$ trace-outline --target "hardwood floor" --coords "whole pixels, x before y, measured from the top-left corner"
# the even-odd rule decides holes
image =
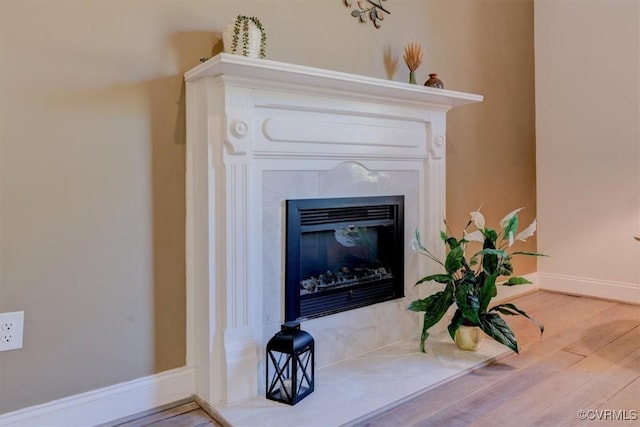
[[[141,427],[145,426],[160,427],[225,427],[229,426],[227,423],[215,421],[219,419],[219,415],[211,414],[212,410],[204,405],[192,400],[185,401],[167,405],[164,407],[149,411],[143,414],[139,414],[99,426],[100,427]],[[215,419],[210,415],[216,415]]]
[[[513,300],[519,307],[545,324],[545,335],[541,338],[537,328],[522,317],[509,317],[507,321],[515,332],[521,350],[520,355],[512,354],[443,385],[425,392],[381,414],[351,423],[350,427],[489,426],[567,426],[576,424],[610,426],[640,425],[640,306],[546,292],[538,292]],[[187,402],[180,405],[108,425],[127,427],[135,426],[174,427],[227,426],[215,421],[195,402]],[[580,420],[577,413],[581,410],[586,411],[590,419]],[[204,408],[215,415],[210,408]]]
[[[408,426],[560,426],[580,424],[613,425],[618,426],[639,425],[640,407],[640,307],[595,299],[543,292],[538,292],[513,300],[519,307],[545,324],[545,335],[540,338],[536,327],[519,317],[506,319],[515,333],[521,349],[520,355],[512,354],[444,385],[422,393],[410,400],[386,412],[352,424],[357,427]],[[581,410],[586,412],[587,419],[581,420],[578,415]]]

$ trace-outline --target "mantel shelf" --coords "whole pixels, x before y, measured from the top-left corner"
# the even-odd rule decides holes
[[[469,93],[435,88],[335,71],[263,59],[255,59],[233,54],[221,53],[188,71],[184,76],[186,81],[192,81],[207,77],[216,77],[222,75],[229,75],[259,80],[303,85],[316,88],[360,93],[372,96],[379,96],[441,106],[447,110],[454,107],[483,101],[483,96]]]

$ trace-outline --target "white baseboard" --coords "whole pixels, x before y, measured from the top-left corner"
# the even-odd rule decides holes
[[[640,284],[635,284],[591,279],[578,277],[543,273],[537,273],[538,289],[575,295],[586,296],[616,301],[633,304],[640,304]]]
[[[119,419],[195,395],[195,369],[184,367],[169,371],[64,398],[0,415],[0,427],[46,427],[92,426]],[[576,277],[539,273],[523,276],[534,284],[509,287],[498,286],[498,295],[494,302],[498,302],[538,290],[544,290],[606,299],[635,304],[640,304],[640,286],[626,283],[601,281]]]
[[[186,367],[176,369],[60,399],[0,415],[0,427],[17,427],[92,426],[111,421],[144,411],[192,396],[195,392],[195,369]]]

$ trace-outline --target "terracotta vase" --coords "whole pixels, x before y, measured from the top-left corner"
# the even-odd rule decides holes
[[[473,326],[468,326],[462,325],[456,332],[454,341],[460,349],[467,351],[475,351],[479,349],[482,345],[484,341],[485,334],[479,327]]]
[[[438,78],[438,74],[434,73],[430,73],[432,74],[429,74],[429,79],[425,82],[424,86],[436,88],[444,89],[444,86],[442,81]]]

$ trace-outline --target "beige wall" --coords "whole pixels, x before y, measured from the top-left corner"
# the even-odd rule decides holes
[[[449,114],[448,215],[453,224],[463,224],[469,211],[484,203],[484,211],[493,218],[515,207],[526,206],[525,222],[535,214],[533,123],[533,9],[531,0],[407,0],[386,2],[391,12],[379,30],[356,22],[340,0],[93,0],[0,0],[0,233],[0,311],[26,310],[24,349],[0,354],[0,413],[151,374],[185,364],[184,170],[184,100],[182,74],[208,55],[223,25],[239,13],[261,17],[268,34],[268,58],[377,77],[386,77],[382,57],[386,47],[399,57],[406,41],[417,41],[425,47],[425,62],[418,72],[418,81],[426,80],[428,72],[438,71],[448,88],[484,94],[486,103],[461,108]],[[406,81],[409,75],[402,64],[394,79]],[[535,264],[522,264],[521,274],[535,270]]]
[[[538,139],[538,202],[540,218],[540,249],[554,256],[540,261],[540,270],[555,288],[568,286],[575,280],[578,286],[573,292],[587,292],[614,299],[617,290],[630,289],[637,302],[640,283],[640,245],[632,236],[640,234],[640,0],[536,0],[536,99]]]
[[[428,39],[428,54],[427,67],[440,73],[447,88],[483,94],[485,98],[483,104],[466,106],[452,110],[448,115],[447,160],[447,219],[453,231],[459,235],[469,219],[469,213],[481,206],[489,225],[498,228],[498,221],[511,210],[521,207],[525,208],[520,214],[521,227],[527,227],[536,216],[535,169],[533,2],[525,0],[480,0],[457,1],[443,0],[430,3],[427,13]],[[515,274],[525,274],[536,271],[536,259],[529,257],[514,258]],[[515,250],[535,250],[535,236],[526,243],[519,243]]]

